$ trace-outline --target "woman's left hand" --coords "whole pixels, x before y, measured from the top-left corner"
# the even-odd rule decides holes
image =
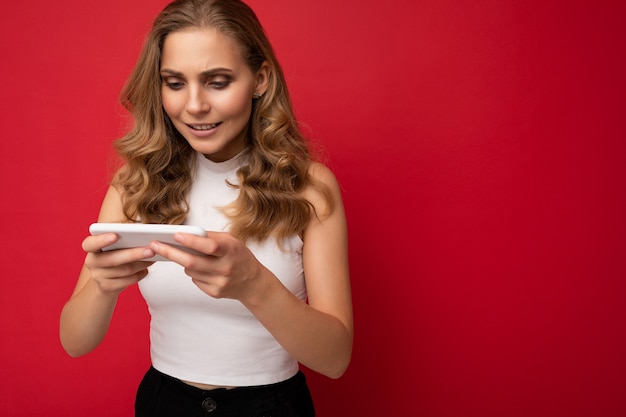
[[[185,272],[202,291],[215,298],[228,298],[242,300],[254,294],[254,288],[267,271],[264,267],[244,244],[229,233],[219,232],[208,232],[208,237],[202,237],[181,233],[175,235],[174,239],[183,246],[196,250],[204,255],[194,255],[160,242],[151,242],[150,247],[155,253],[181,265],[185,268]]]

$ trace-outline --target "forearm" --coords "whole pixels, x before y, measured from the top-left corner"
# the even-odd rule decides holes
[[[103,293],[94,281],[90,281],[66,303],[62,311],[60,321],[60,340],[67,353],[73,357],[81,356],[90,352],[100,344],[107,332],[118,297],[118,293]]]
[[[315,309],[296,297],[273,276],[266,278],[261,290],[255,291],[255,295],[243,300],[244,304],[290,354],[302,364],[315,371],[332,378],[337,378],[342,375],[350,362],[352,347],[352,333],[347,326],[334,316]]]

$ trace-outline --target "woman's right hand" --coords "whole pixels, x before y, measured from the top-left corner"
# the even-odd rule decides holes
[[[142,247],[109,251],[102,251],[103,248],[117,241],[118,236],[112,232],[100,235],[86,237],[82,244],[82,248],[87,254],[85,261],[85,266],[88,270],[92,280],[96,282],[102,292],[108,294],[118,294],[128,287],[138,282],[148,274],[148,267],[155,262],[144,260],[152,257],[156,254],[148,247]]]

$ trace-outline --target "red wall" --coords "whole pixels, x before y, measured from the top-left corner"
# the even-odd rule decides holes
[[[320,416],[626,416],[625,378],[626,203],[625,2],[609,1],[394,0],[390,1],[252,0],[286,69],[297,111],[309,134],[325,148],[329,161],[342,184],[349,221],[356,330],[353,362],[345,377],[335,382],[308,372]],[[73,287],[83,257],[79,244],[97,213],[109,173],[110,143],[123,129],[117,94],[133,63],[147,25],[166,1],[34,1],[4,3],[0,17],[1,88],[0,131],[3,237],[0,242],[3,269],[0,296],[0,416],[131,416],[135,388],[148,363],[147,312],[135,289],[122,296],[107,339],[98,350],[84,358],[69,359],[58,343],[58,314]]]

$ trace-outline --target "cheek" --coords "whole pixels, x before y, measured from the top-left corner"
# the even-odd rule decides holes
[[[240,92],[227,95],[225,95],[214,101],[214,108],[219,110],[222,115],[229,118],[244,118],[247,120],[250,116],[252,107],[252,103],[246,92],[238,93]]]
[[[179,113],[179,105],[176,100],[173,96],[162,91],[161,97],[162,101],[162,105],[164,110],[169,117],[172,118]]]

